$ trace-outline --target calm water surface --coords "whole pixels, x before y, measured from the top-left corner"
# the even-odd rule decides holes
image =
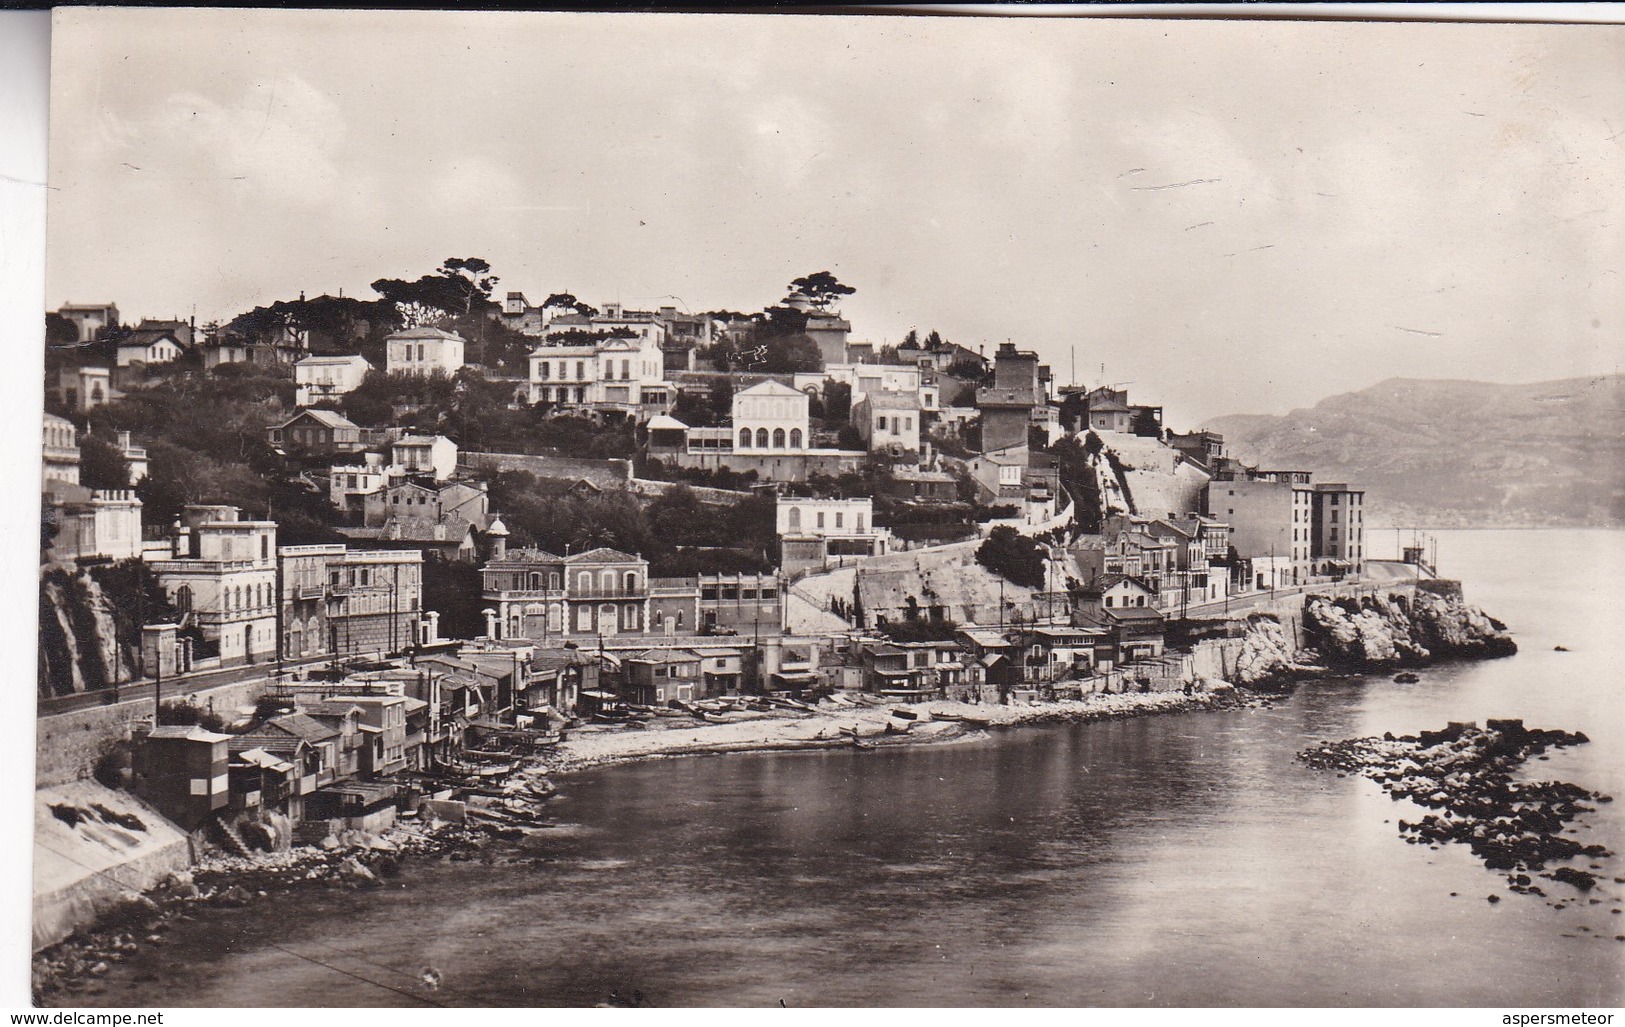
[[[172,943],[119,967],[100,1001],[120,1005],[420,1005],[584,1005],[640,990],[653,1005],[1543,1005],[1618,1005],[1625,1001],[1622,897],[1625,858],[1604,860],[1606,884],[1561,912],[1539,897],[1513,895],[1460,845],[1438,850],[1403,844],[1394,823],[1419,811],[1388,799],[1374,783],[1302,768],[1293,753],[1318,740],[1437,727],[1448,721],[1523,716],[1531,725],[1586,730],[1594,744],[1554,754],[1531,771],[1621,796],[1584,820],[1577,837],[1625,850],[1618,592],[1625,561],[1625,532],[1441,532],[1443,572],[1466,580],[1470,598],[1511,624],[1524,651],[1507,660],[1433,668],[1413,687],[1378,678],[1312,682],[1275,708],[1007,732],[984,741],[908,751],[828,752],[676,760],[611,768],[567,779],[550,811],[575,827],[525,852],[552,862],[506,866],[415,864],[393,887],[372,893],[312,892],[243,911],[212,910],[172,930]],[[426,994],[414,979],[424,965],[445,975],[441,991]]]

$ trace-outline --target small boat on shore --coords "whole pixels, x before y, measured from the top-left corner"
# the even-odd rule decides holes
[[[1414,684],[1420,681],[1419,675],[1407,671],[1396,675],[1393,680],[1397,683],[1408,684]]]
[[[903,720],[914,721],[919,719],[919,714],[909,710],[897,708],[894,708],[889,711],[890,716]]]
[[[539,800],[545,800],[557,794],[559,787],[549,779],[544,777],[531,780],[527,788],[528,794],[533,798]]]

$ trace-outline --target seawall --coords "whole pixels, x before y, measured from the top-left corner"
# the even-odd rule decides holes
[[[35,951],[63,940],[78,927],[90,924],[120,903],[141,902],[140,895],[168,875],[192,865],[194,853],[189,837],[150,806],[129,793],[113,790],[89,780],[40,790],[35,795],[32,946]]]
[[[140,698],[141,686],[125,686],[120,692],[128,701],[39,717],[36,721],[36,756],[35,787],[41,788],[73,782],[90,776],[98,759],[120,743],[130,738],[132,725],[151,719],[154,710],[148,685],[146,698]],[[212,709],[229,721],[237,707],[255,702],[269,685],[265,678],[218,686],[197,692],[195,702],[206,709]],[[166,695],[166,703],[185,697]]]

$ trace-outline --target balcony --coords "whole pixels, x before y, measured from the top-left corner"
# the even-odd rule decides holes
[[[629,588],[618,586],[608,588],[596,587],[587,589],[571,588],[567,594],[567,598],[573,600],[645,600],[648,596],[648,589],[642,585]]]

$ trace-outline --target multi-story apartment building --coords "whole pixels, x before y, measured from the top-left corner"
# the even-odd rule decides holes
[[[280,547],[282,654],[285,658],[401,651],[421,641],[423,554],[417,550],[351,550],[341,543]]]
[[[1269,558],[1288,561],[1285,572],[1271,579],[1277,584],[1297,584],[1306,581],[1311,572],[1314,527],[1313,516],[1315,489],[1308,481],[1309,472],[1259,472],[1273,476],[1242,480],[1213,480],[1204,489],[1206,514],[1231,525],[1230,542],[1242,559]]]
[[[530,353],[530,402],[585,407],[605,412],[633,415],[658,413],[670,409],[676,391],[664,379],[664,359],[656,333],[632,338],[610,337],[587,344],[539,346]]]
[[[223,666],[271,660],[277,651],[276,624],[277,617],[276,522],[243,520],[238,508],[230,506],[187,505],[183,510],[182,523],[174,538],[170,555],[151,560],[152,569],[181,615],[184,624],[196,624],[206,641],[217,645]]]
[[[78,446],[77,431],[72,422],[59,416],[47,413],[43,418],[43,467],[42,480],[47,481],[57,481],[78,484],[81,455]]]
[[[1339,575],[1348,574],[1359,576],[1364,570],[1363,534],[1364,490],[1344,483],[1319,483],[1314,486],[1312,516],[1312,557],[1315,573]]]
[[[644,633],[648,618],[649,584],[646,559],[603,547],[563,557],[537,549],[518,549],[509,554],[494,524],[498,548],[482,571],[484,600],[488,605],[488,632],[493,638],[537,640]]]
[[[715,631],[781,633],[783,628],[783,601],[776,575],[716,575],[693,578],[650,580],[645,559],[605,547],[563,557],[537,549],[505,549],[506,528],[492,527],[496,550],[481,571],[489,634],[493,639],[547,641],[635,635],[665,635]]]

